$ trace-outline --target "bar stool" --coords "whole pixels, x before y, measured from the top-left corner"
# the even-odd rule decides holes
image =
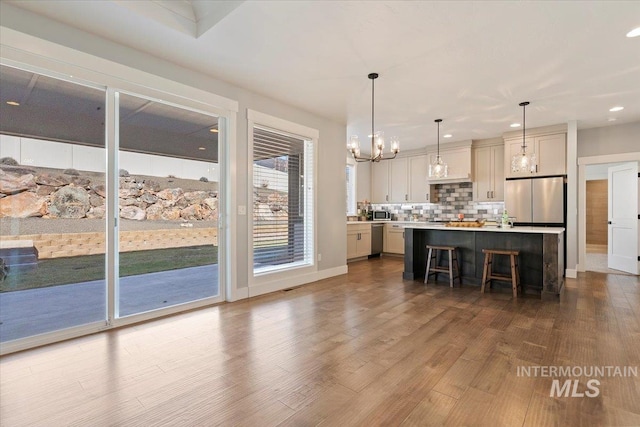
[[[427,245],[428,253],[424,283],[427,284],[430,275],[435,275],[435,281],[437,282],[438,273],[445,273],[449,275],[450,283],[450,287],[453,287],[454,279],[457,278],[461,286],[461,282],[460,273],[457,255],[457,248],[449,246],[441,246]],[[438,255],[444,251],[448,251],[448,266],[439,265],[438,260]],[[455,276],[454,273],[454,268],[455,270]]]
[[[486,283],[489,282],[489,288],[491,288],[492,280],[512,282],[513,297],[517,299],[518,287],[521,286],[518,265],[518,261],[519,251],[507,250],[484,249],[481,251],[485,254],[481,292],[484,293]],[[510,257],[510,275],[495,274],[492,269],[493,257],[495,255],[505,255]]]

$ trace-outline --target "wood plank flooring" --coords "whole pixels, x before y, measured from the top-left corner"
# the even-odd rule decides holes
[[[586,273],[568,281],[560,302],[545,302],[529,297],[513,300],[508,290],[481,295],[478,287],[449,288],[446,282],[426,286],[420,281],[402,281],[403,260],[395,257],[350,263],[348,274],[287,291],[195,311],[2,357],[0,361],[0,424],[4,426],[337,426],[425,426],[429,425],[472,426],[601,426],[640,425],[640,377],[598,377],[600,394],[596,397],[550,397],[552,378],[516,375],[519,366],[640,366],[640,282],[637,276]],[[579,377],[578,392],[585,392],[587,377]]]

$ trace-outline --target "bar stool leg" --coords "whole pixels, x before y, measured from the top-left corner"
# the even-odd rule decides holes
[[[450,287],[451,288],[453,288],[454,275],[453,274],[453,267],[452,250],[449,250],[448,253],[449,263],[448,268],[449,266]]]
[[[427,260],[424,283],[427,284],[428,282],[429,275],[430,271],[431,260],[432,254],[432,250],[433,249],[429,248]]]
[[[481,289],[481,293],[485,293],[485,287],[487,279],[488,272],[489,260],[490,254],[486,253],[485,254],[482,282]]]
[[[460,267],[459,266],[457,252],[454,252],[455,266],[457,276],[459,281],[460,287],[462,286],[461,277]]]
[[[513,293],[513,298],[517,298],[518,293],[517,284],[517,273],[515,257],[512,253],[510,256],[511,272],[511,277]]]

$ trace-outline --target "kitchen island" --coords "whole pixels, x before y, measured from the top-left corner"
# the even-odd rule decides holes
[[[564,228],[554,227],[518,227],[508,228],[484,227],[449,227],[421,223],[405,225],[405,250],[403,278],[409,280],[423,279],[426,271],[427,244],[435,245],[456,246],[458,250],[458,256],[463,284],[481,285],[484,261],[483,249],[518,250],[520,275],[523,292],[540,295],[542,299],[554,299],[561,293],[564,283]],[[494,271],[505,274],[509,271],[508,257],[495,257],[494,262]],[[503,285],[510,289],[509,283],[496,282],[494,287]]]

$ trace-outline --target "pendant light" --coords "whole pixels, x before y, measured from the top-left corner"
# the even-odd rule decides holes
[[[360,147],[358,135],[351,136],[349,141],[347,144],[347,148],[351,153],[354,159],[358,162],[379,162],[382,160],[387,160],[394,159],[399,151],[399,140],[396,136],[391,138],[391,149],[392,157],[384,157],[383,153],[384,147],[384,133],[380,131],[375,133],[374,118],[374,80],[380,76],[376,73],[369,73],[368,78],[372,81],[371,124],[371,133],[369,136],[371,140],[371,156],[360,156]]]
[[[523,128],[523,134],[522,139],[521,152],[512,157],[511,168],[513,173],[522,173],[527,172],[534,173],[537,169],[536,158],[535,153],[527,153],[526,148],[526,122],[525,124],[526,116],[525,112],[526,110],[526,106],[530,104],[530,102],[521,102],[519,106],[523,107],[523,120],[522,124]]]
[[[439,153],[439,133],[440,123],[444,120],[440,119],[436,119],[435,121],[437,124],[437,154],[434,160],[430,163],[429,168],[429,172],[428,176],[431,178],[443,178],[447,177],[448,173],[448,167],[446,163],[442,159]]]

